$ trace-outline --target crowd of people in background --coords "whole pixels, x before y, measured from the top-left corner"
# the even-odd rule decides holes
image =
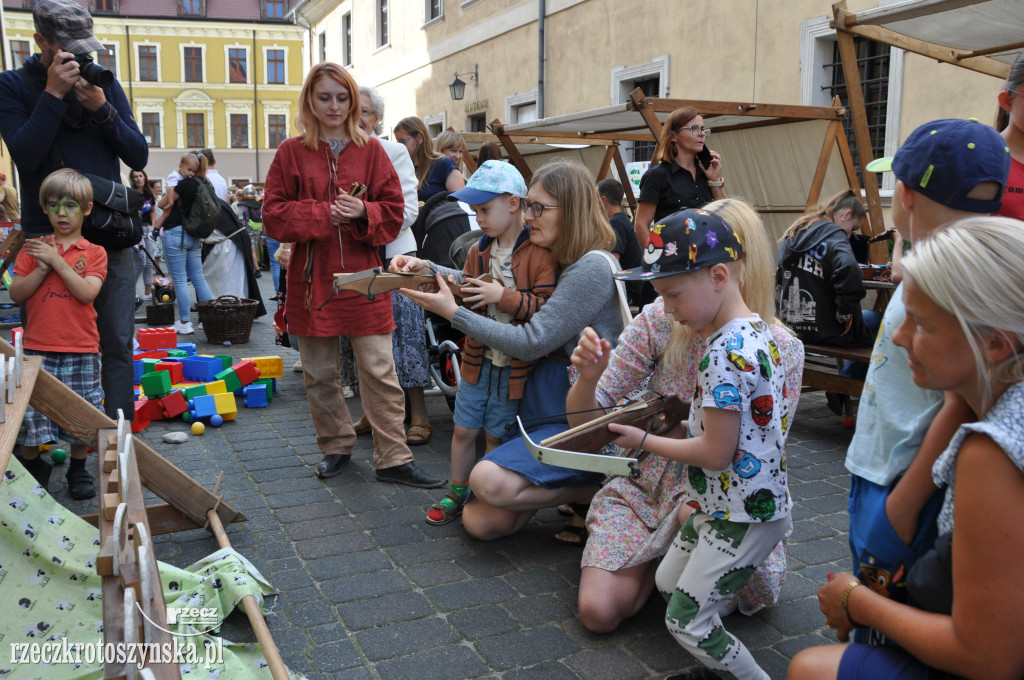
[[[562,506],[571,519],[554,541],[583,549],[578,605],[581,623],[596,634],[614,631],[657,591],[666,599],[666,626],[681,646],[719,677],[768,678],[722,619],[736,609],[746,616],[778,601],[786,570],[786,541],[793,526],[784,447],[798,412],[805,343],[873,348],[871,363],[843,369],[865,382],[849,452],[851,569],[832,575],[818,594],[827,625],[848,645],[805,649],[791,663],[790,678],[1022,677],[1024,650],[1014,638],[1023,598],[1015,584],[1024,544],[1014,508],[1024,510],[1024,361],[1024,279],[1024,59],[1018,59],[1000,93],[996,130],[975,121],[938,120],[915,129],[896,154],[864,168],[895,173],[891,275],[898,285],[883,315],[861,309],[865,292],[854,235],[869,225],[859,191],[845,190],[806,211],[774,246],[755,209],[726,192],[722,156],[706,145],[711,132],[699,110],[682,106],[665,119],[650,168],[641,178],[633,219],[622,208],[630,184],[595,178],[581,162],[557,158],[533,169],[529,181],[489,142],[471,159],[461,134],[447,129],[434,138],[420,117],[402,117],[385,136],[383,98],[335,63],[320,63],[308,71],[299,96],[298,135],[280,144],[263,185],[227,186],[211,149],[189,150],[161,181],[147,176],[145,147],[120,86],[82,87],[71,54],[97,48],[87,13],[69,0],[39,0],[34,11],[42,55],[29,65],[38,93],[0,73],[0,96],[21,103],[0,115],[0,128],[21,171],[21,205],[0,173],[0,221],[21,219],[29,243],[16,263],[12,298],[28,304],[30,351],[72,353],[51,365],[96,406],[133,412],[122,388],[131,352],[125,305],[173,303],[177,334],[193,334],[192,309],[224,295],[257,299],[264,261],[273,276],[276,333],[296,349],[321,458],[313,473],[322,480],[344,473],[359,435],[371,435],[376,480],[444,492],[423,514],[431,526],[461,519],[467,534],[485,542],[516,534],[540,509]],[[633,478],[540,463],[531,452],[535,444],[649,392],[683,397],[690,413],[658,434],[619,424],[607,425],[618,451],[648,452]],[[432,438],[423,390],[430,387],[424,315],[465,336],[461,380],[455,398],[450,480],[438,479],[416,464],[412,448]],[[129,248],[97,247],[81,234],[94,197],[80,173],[45,166],[46,150],[27,137],[44,122],[79,170],[116,178],[121,161],[131,168],[124,183],[143,196],[141,241]],[[81,329],[72,348],[39,345],[38,323],[48,312],[37,293],[43,285],[62,286]],[[374,297],[334,289],[334,277],[374,268],[433,276],[435,284]],[[33,447],[64,434],[34,415],[20,434],[21,459],[45,488],[50,472]],[[84,138],[33,99],[59,100],[74,88],[79,126],[117,125],[117,152],[98,134]],[[183,225],[208,182],[222,211],[210,237],[194,238]],[[68,483],[75,499],[96,493],[77,442]],[[454,238],[474,228],[461,263],[450,260]],[[89,261],[78,271],[67,262],[74,247]],[[359,397],[363,416],[354,421],[346,400]],[[175,300],[152,299],[169,285]]]

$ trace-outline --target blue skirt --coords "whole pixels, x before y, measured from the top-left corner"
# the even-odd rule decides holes
[[[532,440],[536,442],[569,429],[565,413],[566,398],[569,390],[568,373],[569,363],[549,358],[544,358],[535,366],[526,383],[520,409],[520,417]],[[604,474],[583,471],[543,464],[532,456],[518,432],[510,434],[510,439],[482,458],[520,475],[535,485],[547,488],[558,488],[563,486],[600,485],[604,479]]]

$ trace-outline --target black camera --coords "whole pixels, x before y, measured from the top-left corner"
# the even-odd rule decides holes
[[[93,58],[88,54],[81,54],[65,60],[64,63],[73,60],[77,62],[80,66],[80,76],[90,83],[101,88],[109,87],[114,81],[114,74],[109,70],[102,67],[95,63]]]

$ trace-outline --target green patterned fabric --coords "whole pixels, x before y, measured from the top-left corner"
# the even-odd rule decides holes
[[[0,599],[8,614],[0,618],[0,677],[57,680],[99,680],[104,675],[101,663],[86,663],[87,654],[80,654],[82,661],[66,663],[16,662],[16,658],[33,643],[48,643],[49,650],[60,644],[97,646],[103,642],[101,577],[95,572],[100,543],[99,531],[59,504],[27,472],[13,456],[0,482]],[[179,613],[186,608],[206,609],[204,620],[185,616],[167,629],[203,663],[208,658],[203,649],[223,646],[222,663],[181,664],[184,678],[197,671],[200,677],[228,677],[234,679],[268,679],[272,678],[259,645],[231,643],[212,634],[246,594],[253,594],[265,611],[264,596],[276,592],[247,560],[232,549],[221,549],[185,569],[158,563],[168,611]]]

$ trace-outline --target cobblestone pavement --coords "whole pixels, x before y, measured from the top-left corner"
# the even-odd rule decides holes
[[[210,490],[223,469],[225,499],[247,515],[248,521],[227,527],[232,542],[281,592],[269,601],[268,624],[288,666],[312,679],[501,678],[508,680],[580,678],[621,680],[664,677],[696,665],[671,637],[663,624],[664,604],[656,598],[612,635],[588,633],[576,619],[580,550],[553,544],[551,537],[565,520],[554,509],[542,511],[516,536],[484,544],[467,536],[458,521],[439,528],[424,523],[425,510],[444,490],[419,490],[373,480],[370,437],[360,437],[351,463],[341,475],[322,481],[312,474],[319,457],[300,374],[290,370],[298,353],[274,345],[269,315],[255,321],[250,343],[229,348],[207,345],[201,329],[194,336],[204,351],[244,356],[283,355],[286,372],[268,409],[241,409],[236,420],[178,446],[160,442],[165,431],[187,431],[181,421],[154,422],[140,436]],[[784,678],[789,659],[800,649],[830,640],[814,595],[828,572],[849,568],[846,501],[849,476],[841,462],[850,436],[817,393],[802,399],[789,440],[788,463],[795,526],[788,552],[789,572],[780,603],[749,618],[738,614],[726,618],[726,627],[746,644],[771,678]],[[427,397],[434,433],[429,445],[413,448],[417,463],[436,476],[447,477],[451,419],[443,397]],[[214,538],[202,530],[158,537],[157,554],[163,560],[183,567],[218,549]],[[244,615],[235,614],[226,623],[226,637],[240,641],[253,638]],[[71,502],[63,486],[63,474],[54,474],[53,493],[77,512],[94,512],[94,502]],[[268,272],[260,279],[265,299],[273,293]],[[355,418],[360,414],[359,398],[347,400]]]

